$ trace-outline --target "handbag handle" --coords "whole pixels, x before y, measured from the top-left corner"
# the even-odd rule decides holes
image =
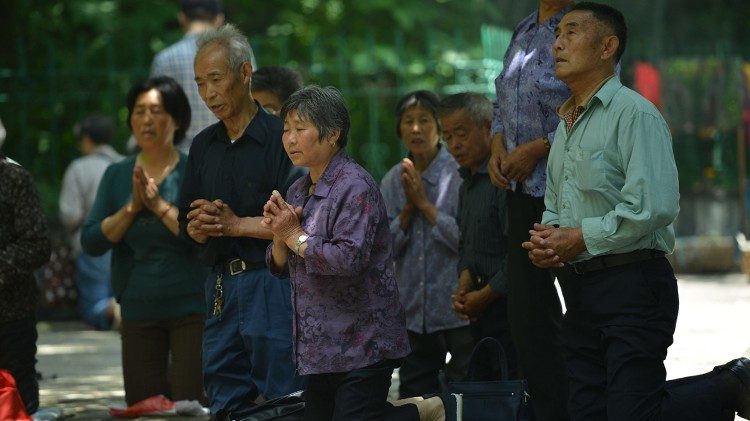
[[[501,373],[499,380],[504,381],[508,380],[507,355],[502,345],[497,339],[490,337],[485,337],[479,341],[472,351],[468,366],[467,379],[473,379],[475,380],[479,378],[477,371],[479,369],[478,362],[480,355],[497,355]]]

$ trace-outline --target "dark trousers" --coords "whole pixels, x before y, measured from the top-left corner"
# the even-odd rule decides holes
[[[514,344],[517,351],[520,376],[528,381],[534,413],[539,421],[568,419],[566,406],[567,382],[562,349],[561,330],[562,313],[561,305],[553,279],[548,270],[540,269],[532,264],[521,244],[529,239],[529,230],[533,228],[533,224],[540,222],[545,208],[543,198],[538,198],[518,192],[509,192],[508,197],[509,223],[509,234],[508,268],[509,278],[508,301],[508,319]]]
[[[465,378],[469,361],[475,342],[469,326],[422,334],[408,331],[411,353],[403,360],[399,372],[399,392],[400,398],[405,398],[440,392],[438,377],[439,370],[444,370],[448,380],[461,380]],[[448,352],[452,355],[448,364],[444,363]]]
[[[563,334],[570,389],[569,409],[572,420],[608,420],[612,421],[665,420],[724,420],[728,413],[722,411],[719,391],[710,376],[698,376],[666,382],[666,371],[663,363],[673,339],[679,304],[676,279],[666,257],[654,259],[580,275],[574,274],[567,269],[555,270],[561,283],[567,308],[563,326]]]
[[[512,340],[507,317],[508,307],[508,302],[506,298],[502,297],[494,301],[485,309],[477,320],[470,324],[475,343],[486,337],[491,337],[497,339],[501,344],[505,352],[507,359],[508,379],[518,379],[517,352],[515,346]]]
[[[204,381],[212,414],[229,413],[241,413],[254,406],[254,401],[261,395],[268,400],[304,389],[305,379],[296,374],[292,350],[292,315],[291,296],[289,280],[274,278],[266,268],[246,271],[235,275],[223,272],[223,309],[220,317],[213,316],[213,310],[216,274],[209,274],[205,287],[207,306],[207,315],[203,341],[203,361]]]
[[[197,400],[205,404],[207,400],[203,388],[201,364],[201,348],[204,320],[203,314],[196,314],[169,320],[141,321],[123,321],[121,326],[122,356],[125,396],[126,403],[130,405],[154,395],[162,394],[174,400]]]
[[[306,404],[305,409],[305,421],[325,421],[329,420],[342,421],[356,420],[360,421],[373,420],[385,420],[398,421],[419,420],[419,415],[416,406],[409,404],[395,407],[388,403],[387,399],[392,373],[398,364],[392,360],[384,360],[373,365],[343,373],[315,374],[308,376],[308,384],[305,393]]]
[[[25,406],[27,413],[32,414],[37,411],[39,404],[39,388],[35,370],[36,358],[36,341],[38,336],[36,326],[36,322],[34,318],[25,319],[0,323],[0,369],[6,369],[12,374],[15,380],[17,389]]]

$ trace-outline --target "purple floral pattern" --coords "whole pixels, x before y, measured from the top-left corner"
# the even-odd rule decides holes
[[[294,309],[293,336],[296,366],[301,375],[350,371],[387,359],[402,358],[409,353],[404,311],[400,303],[397,286],[394,275],[389,224],[383,199],[373,178],[341,150],[333,158],[325,170],[310,196],[306,195],[311,183],[309,175],[298,179],[289,189],[286,200],[295,207],[303,207],[302,228],[309,236],[304,260],[290,251],[287,269],[292,281],[292,301]],[[271,246],[266,252],[269,262]]]

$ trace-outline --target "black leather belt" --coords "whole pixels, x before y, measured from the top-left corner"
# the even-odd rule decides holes
[[[585,261],[567,264],[571,271],[576,274],[581,275],[601,270],[656,258],[664,256],[664,252],[659,250],[649,249],[643,249],[626,253],[606,255],[595,257]]]
[[[244,260],[237,258],[226,261],[224,264],[219,265],[219,269],[227,272],[231,275],[236,275],[243,272],[254,268],[249,264],[244,261]]]

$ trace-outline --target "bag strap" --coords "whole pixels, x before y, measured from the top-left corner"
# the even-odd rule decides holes
[[[497,356],[501,373],[500,380],[504,381],[508,380],[507,355],[502,345],[497,339],[490,337],[485,337],[477,343],[472,352],[468,366],[467,379],[477,379],[478,362],[483,355]]]

